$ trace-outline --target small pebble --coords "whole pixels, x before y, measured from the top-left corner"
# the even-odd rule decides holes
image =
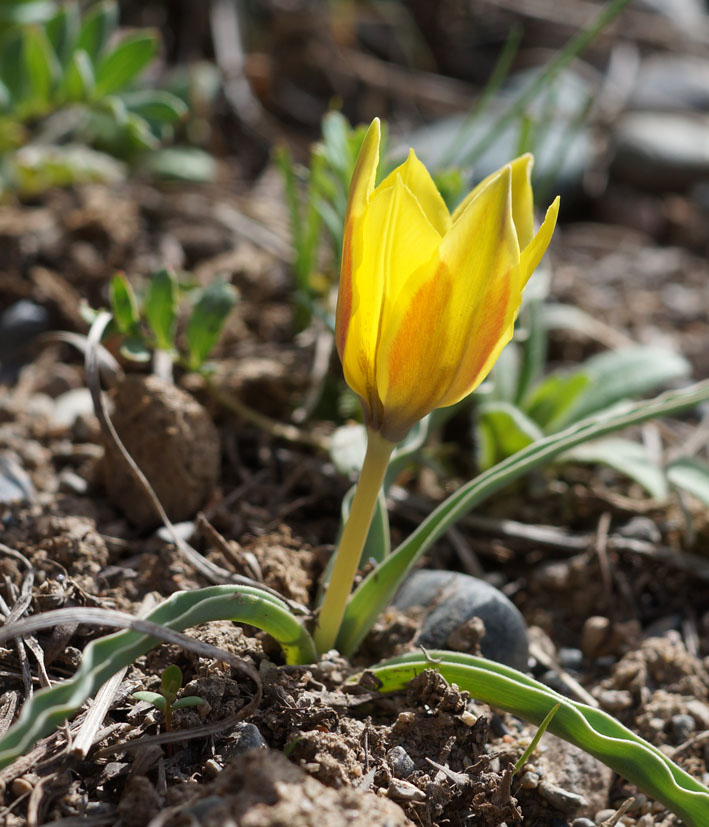
[[[671,717],[670,724],[671,733],[678,743],[686,741],[696,729],[695,719],[690,715],[685,713],[683,714],[676,714]]]
[[[400,779],[405,778],[412,774],[415,769],[415,765],[413,760],[408,754],[404,748],[398,745],[387,751],[387,759],[395,776]]]
[[[561,788],[548,782],[542,781],[537,788],[541,796],[549,802],[554,807],[563,813],[570,815],[587,804],[586,800],[583,796]]]
[[[583,817],[581,818],[576,818],[572,823],[572,827],[596,827],[595,822],[588,818]]]
[[[232,746],[229,751],[230,756],[241,754],[254,749],[268,749],[268,745],[259,730],[254,724],[242,722],[235,725],[233,732],[236,737],[236,741]]]
[[[570,647],[561,647],[558,651],[558,656],[560,664],[564,669],[577,671],[581,668],[583,661],[583,653],[580,648]]]

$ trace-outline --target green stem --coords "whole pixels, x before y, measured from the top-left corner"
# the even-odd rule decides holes
[[[367,449],[359,481],[351,505],[350,512],[335,554],[335,560],[330,579],[327,585],[314,638],[317,651],[321,653],[333,648],[342,620],[357,568],[368,534],[378,497],[395,443],[387,441],[376,431],[369,429]]]

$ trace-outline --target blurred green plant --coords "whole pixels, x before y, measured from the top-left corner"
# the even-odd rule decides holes
[[[478,395],[479,403],[475,411],[475,430],[479,466],[483,471],[547,435],[556,433],[590,415],[611,410],[618,403],[653,391],[689,376],[692,367],[682,355],[661,346],[627,346],[595,355],[573,369],[556,371],[544,376],[547,348],[547,327],[545,306],[540,296],[536,296],[524,306],[521,316],[521,335],[507,346],[491,373],[491,379]],[[667,475],[659,462],[640,442],[614,437],[585,444],[561,455],[556,463],[580,462],[606,465],[638,482],[656,499],[664,501],[668,492]]]
[[[122,166],[116,159],[131,162],[172,137],[174,127],[188,112],[185,103],[174,94],[150,88],[132,89],[134,83],[153,61],[159,48],[159,33],[146,29],[120,35],[118,28],[118,4],[113,0],[101,0],[83,12],[76,0],[61,3],[14,0],[3,3],[0,18],[0,185],[28,196],[54,186],[93,180],[114,180],[122,175]]]
[[[161,676],[160,688],[159,692],[145,691],[132,692],[132,698],[149,703],[164,714],[166,732],[172,731],[172,712],[182,709],[197,707],[205,703],[203,698],[196,696],[185,696],[178,698],[183,685],[183,674],[179,667],[173,664],[165,668]]]
[[[238,298],[237,290],[227,282],[218,280],[203,288],[196,287],[184,279],[181,283],[172,271],[164,269],[154,273],[143,293],[137,293],[123,273],[116,274],[111,281],[109,295],[113,322],[106,335],[119,334],[122,338],[120,353],[130,361],[147,362],[158,352],[166,353],[174,364],[192,372],[205,372],[208,367],[206,360],[221,335],[224,325]],[[192,305],[184,330],[184,346],[180,346],[177,335],[181,304],[184,299]],[[84,315],[90,323],[95,319],[97,311],[84,306]]]
[[[296,164],[289,149],[283,145],[276,150],[275,159],[283,178],[289,214],[293,251],[292,267],[295,283],[293,299],[295,305],[297,330],[307,327],[313,315],[325,316],[332,327],[331,294],[336,283],[342,249],[344,220],[350,179],[366,130],[365,126],[352,127],[340,112],[331,111],[323,119],[321,140],[313,146],[308,167]],[[329,240],[329,250],[323,251],[323,236]]]

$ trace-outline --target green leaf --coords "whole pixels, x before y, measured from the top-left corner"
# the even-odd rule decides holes
[[[24,99],[28,80],[24,65],[23,55],[24,51],[24,38],[20,31],[18,34],[4,42],[3,46],[0,52],[0,77],[17,109]]]
[[[664,471],[650,457],[645,447],[640,443],[620,438],[607,438],[578,446],[560,456],[557,462],[580,462],[605,465],[621,473],[639,483],[655,499],[661,502],[666,499],[668,492],[667,479]]]
[[[91,8],[85,17],[76,41],[76,48],[84,50],[92,61],[96,61],[103,50],[109,38],[116,28],[118,21],[118,4],[112,0],[105,0],[105,2],[98,3]]]
[[[667,479],[672,485],[689,493],[709,508],[709,465],[697,459],[684,458],[675,461],[668,466],[666,470]]]
[[[182,686],[183,678],[182,671],[177,665],[173,664],[168,666],[163,672],[161,676],[161,693],[171,705],[174,702]]]
[[[184,117],[188,111],[187,105],[177,96],[165,91],[159,90],[148,89],[125,93],[121,96],[127,109],[150,122],[165,123],[174,123]]]
[[[54,52],[62,65],[66,65],[70,59],[79,30],[80,20],[79,8],[77,2],[65,2],[51,19],[47,21],[44,27]]]
[[[29,83],[28,98],[26,106],[33,113],[41,113],[48,107],[54,81],[58,74],[59,69],[56,56],[44,30],[37,26],[25,28],[23,42],[23,63]]]
[[[0,25],[25,25],[44,22],[56,12],[56,3],[52,0],[4,0],[0,5]]]
[[[510,342],[502,351],[491,373],[492,385],[492,397],[496,400],[513,403],[517,395],[520,370],[520,348],[516,342]]]
[[[174,274],[170,271],[163,269],[151,277],[144,303],[144,311],[149,325],[155,336],[158,348],[162,350],[169,350],[173,347],[173,343],[178,300],[176,280]]]
[[[590,378],[582,369],[569,374],[553,373],[534,388],[530,392],[522,404],[522,408],[530,418],[535,422],[547,433],[553,433],[556,429],[557,424],[566,420],[571,407],[590,382]]]
[[[136,298],[133,289],[123,274],[119,273],[113,277],[110,287],[110,302],[113,315],[119,330],[123,333],[128,333],[139,323],[139,316]]]
[[[87,53],[83,50],[78,50],[73,53],[62,78],[59,89],[59,94],[62,99],[72,102],[88,101],[93,94],[95,83],[91,61]]]
[[[141,167],[152,176],[159,178],[201,183],[205,183],[215,180],[217,171],[217,165],[213,157],[208,153],[196,147],[180,146],[158,148],[151,152],[141,160]]]
[[[95,96],[98,98],[121,91],[143,71],[152,60],[158,49],[158,38],[156,34],[142,31],[125,37],[112,51],[100,57],[95,67],[96,83]]]
[[[507,402],[486,402],[479,406],[477,423],[479,444],[478,462],[481,469],[489,468],[497,462],[514,454],[543,437],[541,429],[518,408]]]
[[[203,705],[206,702],[201,697],[195,696],[185,696],[175,701],[172,705],[173,711],[186,708],[191,708]]]
[[[93,641],[84,650],[80,666],[71,678],[36,692],[24,706],[17,721],[0,736],[0,769],[26,752],[36,740],[51,733],[71,715],[116,672],[156,646],[158,642],[153,634],[131,630],[121,631]],[[317,658],[313,641],[306,629],[291,613],[287,604],[267,592],[245,586],[213,586],[202,589],[177,592],[150,612],[144,620],[178,631],[215,620],[230,620],[255,626],[270,634],[282,647],[286,662],[290,664],[314,663]],[[9,626],[0,627],[0,642],[14,636]],[[59,623],[61,616],[50,612],[47,623]]]
[[[163,712],[166,710],[167,702],[165,698],[161,694],[149,691],[140,691],[132,693],[132,697],[137,700],[146,702],[151,704],[155,707]]]
[[[633,346],[603,353],[588,360],[582,366],[583,372],[589,376],[590,381],[584,392],[577,398],[560,425],[565,425],[597,412],[615,403],[659,388],[675,380],[688,376],[692,370],[688,362],[682,355],[661,347]]]
[[[449,682],[468,692],[478,700],[503,709],[538,726],[555,706],[560,706],[548,725],[549,731],[566,740],[603,762],[617,773],[666,806],[689,827],[706,827],[709,808],[709,789],[678,766],[660,750],[644,740],[603,711],[569,699],[524,674],[504,665],[466,654],[433,650],[427,657],[414,653],[390,659],[370,670],[381,683],[380,691],[391,692],[405,689],[410,680],[427,668],[436,670]]]
[[[564,431],[541,439],[483,473],[457,490],[435,509],[410,536],[362,581],[348,601],[337,642],[338,651],[348,656],[353,652],[392,598],[411,569],[420,558],[445,531],[473,508],[521,476],[579,445],[651,419],[685,410],[709,399],[709,379],[681,390],[667,392],[652,400],[623,404],[573,425]]]
[[[150,350],[142,339],[137,336],[133,336],[125,339],[121,345],[120,350],[121,355],[127,360],[139,363],[146,363],[150,361],[152,354]]]
[[[237,293],[234,287],[225,281],[215,281],[204,290],[194,308],[187,327],[188,362],[191,370],[198,370],[202,365],[220,337],[225,322],[237,300]]]
[[[544,302],[539,298],[535,298],[523,306],[522,313],[527,327],[527,337],[522,346],[522,356],[515,398],[510,401],[523,408],[522,402],[531,389],[536,386],[541,377],[546,363],[547,351],[547,331],[544,318]]]

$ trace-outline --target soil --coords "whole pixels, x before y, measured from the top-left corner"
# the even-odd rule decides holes
[[[274,641],[252,628],[216,622],[189,632],[257,668],[264,694],[254,710],[254,682],[224,663],[164,644],[132,665],[123,676],[88,757],[75,758],[68,748],[83,722],[83,713],[0,774],[0,823],[12,827],[31,825],[241,825],[247,827],[334,825],[577,825],[600,824],[632,797],[621,824],[666,827],[679,821],[591,757],[547,735],[519,775],[512,771],[535,728],[476,701],[432,671],[420,675],[403,694],[385,697],[364,686],[352,693],[344,679],[382,657],[414,647],[419,616],[386,611],[352,664],[331,653],[309,667],[286,666]],[[254,578],[299,604],[310,604],[338,531],[340,503],[351,482],[339,476],[323,447],[332,430],[342,386],[339,365],[332,359],[321,404],[309,418],[297,415],[313,384],[317,336],[295,334],[283,193],[272,170],[247,185],[238,166],[224,160],[218,184],[205,186],[129,184],[52,192],[34,203],[5,206],[0,214],[0,310],[28,298],[47,310],[47,329],[87,333],[79,301],[106,306],[109,279],[120,268],[138,285],[163,266],[190,270],[202,285],[221,275],[237,287],[241,296],[213,358],[216,370],[209,382],[176,371],[173,383],[126,362],[127,379],[106,383],[117,429],[173,521],[193,521],[191,542],[213,567]],[[705,782],[709,772],[709,566],[698,566],[709,545],[709,517],[696,501],[674,495],[661,504],[610,470],[563,466],[535,474],[489,501],[432,550],[424,564],[478,574],[504,591],[522,611],[531,632],[533,673],[556,688],[574,685]],[[0,501],[0,611],[9,614],[28,576],[15,551],[28,559],[34,577],[28,613],[69,606],[116,608],[134,614],[177,591],[209,585],[205,578],[156,527],[162,522],[101,430],[87,396],[82,356],[65,342],[37,338],[5,361],[0,378],[0,474],[11,489]],[[560,226],[550,254],[553,299],[582,307],[595,323],[584,329],[552,333],[549,366],[568,365],[619,342],[671,343],[691,361],[696,378],[709,375],[709,268],[703,255],[679,238],[671,247],[624,225],[576,223]],[[99,628],[68,625],[0,650],[0,731],[8,726],[30,690],[73,674],[86,643],[102,634]],[[431,463],[406,472],[390,505],[394,540],[405,536],[436,503],[474,472],[474,450],[465,421],[452,419]],[[184,694],[203,697],[203,706],[176,712],[173,723],[183,740],[167,745],[150,742],[163,726],[162,715],[131,693],[158,689],[161,670],[174,662],[185,675]],[[671,454],[689,444],[706,453],[706,413],[646,425],[641,437]]]

